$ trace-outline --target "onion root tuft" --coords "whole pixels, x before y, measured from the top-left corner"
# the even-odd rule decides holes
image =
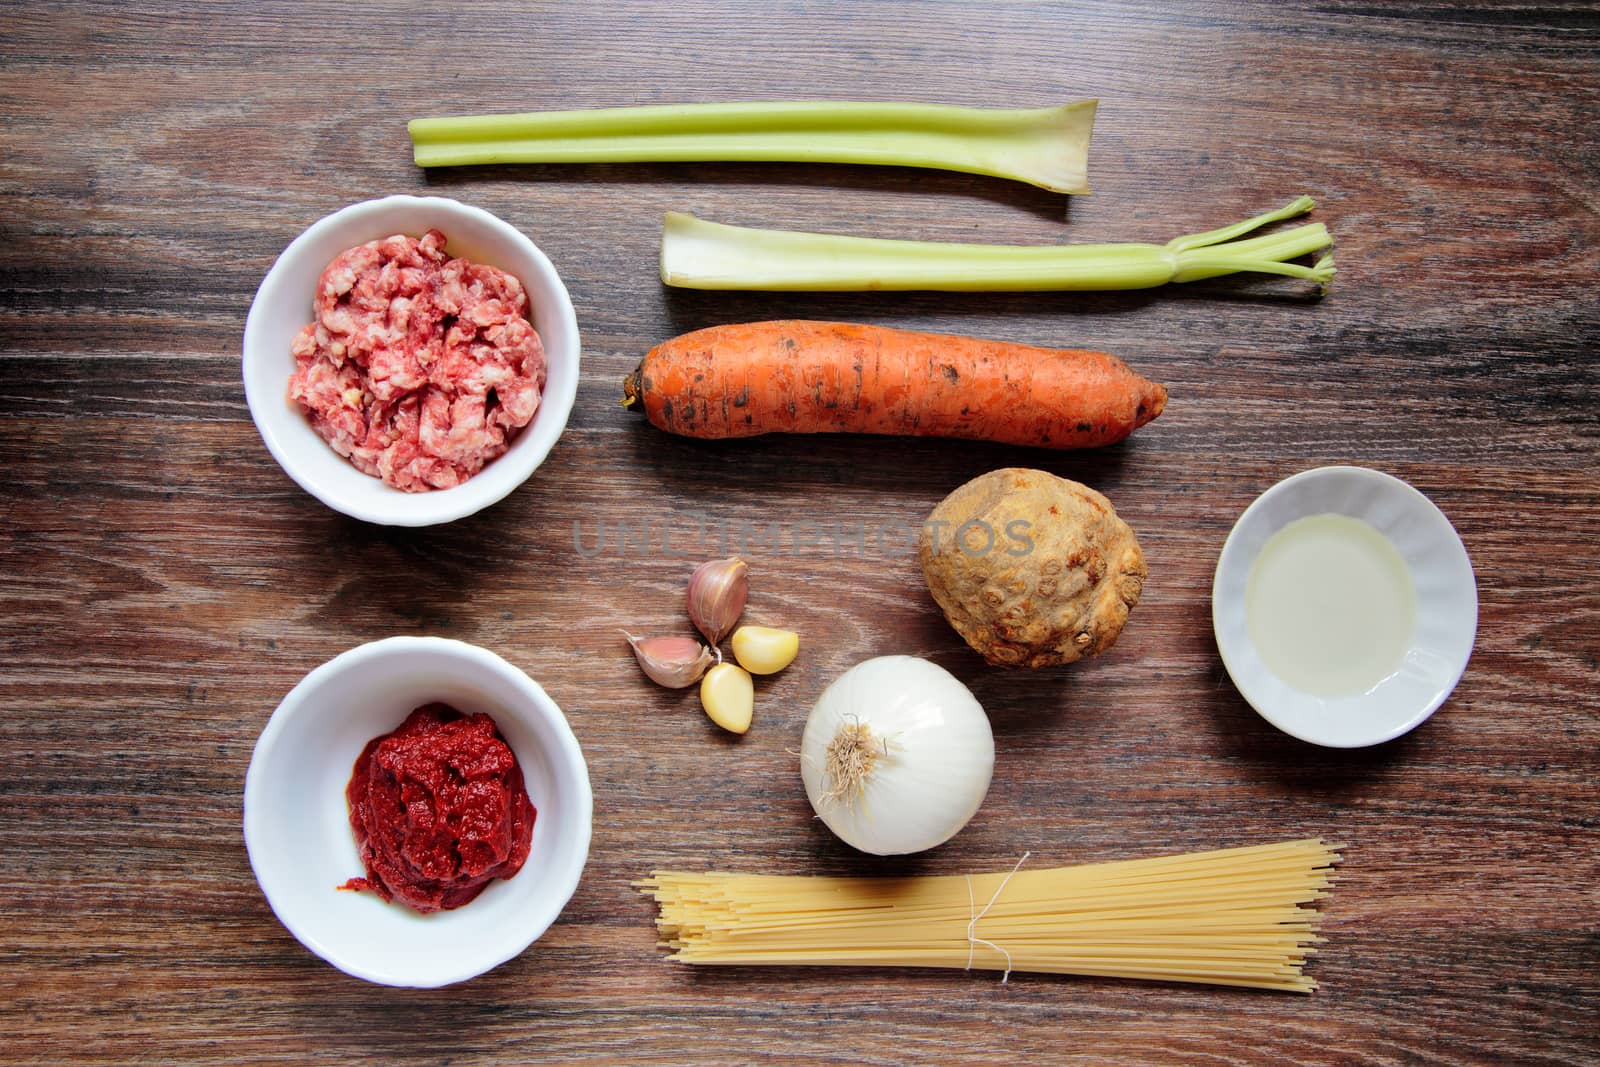
[[[831,804],[851,801],[862,792],[878,758],[887,754],[887,744],[875,736],[867,725],[859,721],[842,723],[825,750],[825,772],[831,784],[820,799]]]

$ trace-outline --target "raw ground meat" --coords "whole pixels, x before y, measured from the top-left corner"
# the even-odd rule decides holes
[[[361,470],[405,491],[422,491],[459,485],[507,450],[517,431],[533,420],[547,376],[542,342],[528,319],[528,298],[519,280],[496,268],[445,255],[446,236],[432,229],[419,239],[400,234],[352,248],[336,257],[320,277],[314,304],[315,321],[302,329],[291,347],[296,363],[288,396],[303,406],[318,434]]]

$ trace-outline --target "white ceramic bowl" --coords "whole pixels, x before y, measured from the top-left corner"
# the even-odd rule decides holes
[[[547,930],[576,890],[592,837],[592,796],[584,757],[559,707],[526,674],[490,651],[441,638],[398,637],[358,646],[315,669],[286,696],[266,725],[255,747],[245,782],[243,828],[251,864],[268,902],[284,926],[310,950],[347,973],[376,983],[408,987],[437,987],[471,978],[520,954]],[[515,877],[492,881],[480,896],[460,908],[424,915],[370,893],[338,890],[349,878],[366,875],[348,818],[345,790],[357,758],[369,740],[393,730],[414,708],[433,701],[444,702],[465,713],[488,712],[518,759],[536,814],[529,858]]]
[[[387,525],[424,526],[456,520],[497,502],[523,483],[547,456],[564,429],[576,396],[581,350],[575,314],[566,288],[546,256],[521,232],[486,211],[441,197],[392,196],[351,205],[314,223],[285,249],[263,280],[249,311],[243,341],[243,376],[248,407],[269,451],[295,482],[330,507],[361,520]],[[520,431],[508,451],[458,487],[421,493],[406,493],[356,469],[322,440],[286,392],[294,364],[290,349],[294,336],[313,319],[313,294],[322,271],[340,252],[365,242],[400,233],[419,236],[432,227],[444,232],[449,253],[506,270],[521,281],[530,296],[530,315],[544,345],[548,366],[547,382],[535,419]]]
[[[1463,674],[1474,644],[1477,621],[1477,594],[1473,571],[1463,544],[1447,518],[1424,495],[1400,479],[1362,467],[1334,466],[1304,471],[1271,487],[1245,510],[1225,542],[1215,572],[1212,595],[1213,627],[1223,662],[1240,693],[1265,720],[1299,739],[1324,746],[1350,748],[1377,744],[1404,734],[1426,720],[1445,700]],[[1292,521],[1325,512],[1365,520],[1387,538],[1405,562],[1414,584],[1416,616],[1412,639],[1398,670],[1367,692],[1345,697],[1320,697],[1292,687],[1265,665],[1250,637],[1246,615],[1246,586],[1253,566],[1267,540]]]

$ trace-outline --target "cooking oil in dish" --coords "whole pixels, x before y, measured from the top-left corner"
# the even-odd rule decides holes
[[[1289,523],[1267,541],[1252,568],[1246,587],[1246,612],[1249,634],[1266,666],[1292,687],[1321,698],[1347,696],[1368,691],[1397,670],[1412,640],[1415,623],[1415,595],[1409,568],[1389,540],[1369,523],[1347,516],[1329,513],[1309,516]]]

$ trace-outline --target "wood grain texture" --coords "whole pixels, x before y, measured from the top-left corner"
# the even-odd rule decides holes
[[[0,1059],[9,1062],[835,1062],[1562,1064],[1599,1062],[1600,422],[1597,418],[1600,238],[1600,22],[1590,4],[726,3],[518,4],[0,4],[0,451],[8,483],[0,502]],[[517,959],[466,985],[429,993],[369,987],[318,962],[277,923],[253,881],[239,830],[243,771],[270,710],[308,669],[360,641],[406,633],[458,636],[502,653],[541,681],[566,711],[590,763],[598,818],[584,885],[549,935]],[[437,530],[390,530],[343,519],[296,489],[265,451],[244,407],[237,348],[253,290],[282,246],[321,214],[367,196],[427,190],[471,201],[519,225],[552,257],[574,294],[586,351],[577,404],[564,439],[532,481],[492,510]],[[836,873],[949,872],[1139,856],[1321,833],[1350,844],[1310,997],[1027,975],[679,968],[657,957],[650,906],[627,883],[656,866]],[[1231,688],[1209,633],[1209,576],[1230,523],[1258,492],[1293,471],[1337,461],[1383,468],[1428,492],[1461,531],[1480,581],[1479,643],[1462,685],[1424,728],[1372,751],[1317,750],[1272,731]],[[835,318],[1113,352],[1172,391],[1167,413],[1119,448],[1082,455],[908,439],[693,441],[663,436],[618,406],[620,378],[663,337],[716,323],[781,317]],[[1098,96],[1089,196],[1069,199],[985,178],[870,168],[687,164],[415,170],[403,121],[421,115],[686,101],[823,97],[1036,106]],[[802,295],[665,292],[654,274],[661,216],[673,208],[732,223],[1001,243],[1165,239],[1261,211],[1304,191],[1334,232],[1340,273],[1329,298],[1308,302],[1290,286],[1220,282],[1130,295]],[[1024,463],[1098,487],[1138,531],[1152,574],[1122,642],[1102,659],[1032,676],[986,670],[937,615],[902,535],[964,479]],[[928,655],[969,683],[994,719],[1000,759],[987,804],[955,842],[915,861],[856,856],[810,818],[793,757],[807,709],[826,682],[858,659],[891,651]],[[718,735],[692,700],[642,683],[615,629],[683,630],[677,604],[693,564],[729,548],[745,551],[755,577],[749,615],[803,632],[802,659],[760,687],[756,727],[739,741]]]

